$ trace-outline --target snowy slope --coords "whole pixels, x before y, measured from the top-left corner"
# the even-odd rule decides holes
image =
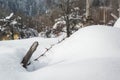
[[[84,28],[80,29],[79,31],[74,34],[69,38],[61,44],[53,49],[55,54],[55,58],[54,62],[55,61],[59,58],[63,59],[63,58],[71,60],[73,59],[73,60],[81,58],[80,59],[93,58],[110,57],[119,57],[118,54],[119,56],[120,46],[120,38],[119,33],[120,35],[120,29],[115,28],[111,27],[103,26],[97,25],[99,26],[91,26]]]
[[[113,27],[115,27],[120,28],[120,17],[115,23]]]
[[[50,66],[46,67],[35,72],[32,74],[39,74],[34,77],[38,77],[43,80],[119,80],[120,78],[120,56],[120,36],[117,34],[120,34],[120,29],[115,28],[111,27],[101,26],[89,26],[91,27],[84,28],[80,30],[67,39],[62,43],[53,48],[52,50],[54,53],[52,56],[52,60],[50,64]]]
[[[0,80],[50,80],[120,80],[120,38],[119,33],[120,35],[120,29],[118,28],[103,26],[91,26],[81,29],[61,43],[55,46],[48,52],[46,56],[39,60],[41,62],[35,62],[37,63],[33,64],[31,68],[34,68],[38,70],[31,72],[27,71],[22,67],[21,67],[20,63],[25,53],[32,43],[37,40],[40,44],[36,52],[34,53],[33,58],[34,58],[44,51],[45,48],[50,46],[52,44],[56,43],[58,40],[58,38],[47,39],[39,38],[33,38],[24,40],[0,42],[0,69]]]
[[[0,80],[17,80],[15,79],[20,80],[31,80],[28,75],[27,77],[26,75],[29,74],[28,71],[27,71],[21,66],[20,62],[21,64],[22,59],[27,52],[30,47],[34,41],[38,41],[39,43],[39,45],[33,56],[33,59],[37,57],[39,57],[37,56],[41,54],[47,49],[44,49],[50,46],[50,45],[58,42],[58,40],[60,40],[62,36],[58,38],[53,39],[55,38],[48,39],[40,38],[22,39],[24,40],[7,41],[1,41],[0,44],[1,45],[0,48]],[[35,65],[31,66],[32,69],[30,70],[34,70],[40,68],[44,66],[46,66],[49,61],[50,60],[45,57],[43,61],[42,59],[42,63],[41,61],[39,62],[34,63],[39,65],[33,66]],[[25,73],[27,72],[27,74]]]

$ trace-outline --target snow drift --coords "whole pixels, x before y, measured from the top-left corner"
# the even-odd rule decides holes
[[[59,60],[59,58],[64,59],[72,60],[73,58],[73,60],[80,59],[96,58],[111,57],[120,57],[119,53],[120,49],[120,36],[117,34],[120,34],[120,29],[115,28],[111,27],[103,26],[97,25],[99,26],[89,26],[85,28],[80,29],[79,31],[72,35],[72,36],[62,43],[56,46],[53,50],[55,54],[55,60],[53,61]]]
[[[40,43],[42,43],[34,54],[38,54],[33,56],[34,59],[40,52],[44,51],[42,46],[48,46],[58,41],[55,39],[45,40],[40,38],[36,38],[20,41],[16,41],[0,42],[1,47],[0,48],[1,52],[0,53],[0,80],[26,80],[120,80],[120,38],[119,33],[120,35],[120,29],[118,28],[111,27],[105,26],[88,26],[88,27],[81,29],[61,43],[55,46],[48,52],[46,56],[39,60],[40,62],[36,64],[33,66],[42,65],[41,62],[44,61],[43,63],[47,64],[46,66],[42,67],[39,66],[40,69],[36,70],[37,71],[29,72],[27,71],[19,64],[26,50],[31,43],[36,40]],[[23,43],[25,43],[25,46],[23,46]],[[20,46],[18,47],[16,49],[16,46]]]
[[[115,27],[120,28],[120,18],[118,18],[118,19],[115,23],[113,27]]]
[[[120,74],[120,52],[120,36],[117,34],[120,34],[120,29],[115,28],[111,27],[103,26],[91,26],[81,29],[70,37],[60,44],[56,46],[51,50],[53,53],[51,58],[52,60],[48,67],[46,67],[35,72],[37,75],[39,72],[39,78],[46,80],[86,80],[119,80],[120,78],[119,74]]]

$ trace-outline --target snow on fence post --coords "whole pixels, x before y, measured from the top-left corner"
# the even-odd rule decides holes
[[[27,65],[32,55],[37,48],[39,44],[36,40],[32,45],[27,53],[24,57],[21,63],[22,63],[24,68],[27,68]]]

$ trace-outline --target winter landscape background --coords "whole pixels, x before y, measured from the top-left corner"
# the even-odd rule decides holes
[[[113,26],[115,22],[118,18],[120,15],[119,5],[120,1],[118,0],[76,0],[0,0],[0,18],[3,19],[8,16],[12,13],[15,13],[7,23],[4,21],[0,21],[0,26],[2,26],[7,27],[2,31],[1,29],[1,34],[2,36],[0,38],[2,40],[6,40],[13,39],[12,36],[17,35],[17,40],[19,37],[19,39],[37,36],[50,37],[56,37],[62,34],[60,33],[62,32],[71,34],[73,33],[82,27],[85,27],[91,25],[98,25],[98,24],[102,25],[106,25]],[[15,25],[11,25],[10,21],[16,20],[16,22],[18,22],[19,23]],[[31,29],[34,29],[35,33],[30,33]],[[11,26],[13,27],[17,27],[12,29],[11,29],[10,25]],[[26,29],[29,32],[25,33]],[[39,34],[35,35],[37,31],[38,33]],[[6,37],[7,34],[10,37]],[[68,28],[69,26],[69,29],[65,29]],[[13,33],[12,31],[13,29]]]
[[[58,80],[120,80],[120,22],[120,0],[0,0],[0,80]]]

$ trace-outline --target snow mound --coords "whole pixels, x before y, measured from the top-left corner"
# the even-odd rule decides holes
[[[21,62],[23,58],[32,44],[33,44],[33,42],[37,41],[39,42],[41,46],[38,46],[38,47],[37,51],[35,51],[33,56],[31,60],[37,57],[41,54],[47,49],[44,49],[55,43],[59,40],[59,38],[55,39],[57,38],[53,39],[54,38],[50,39],[38,38],[40,37],[36,38],[34,38],[19,40],[4,41],[0,41],[0,46],[1,44],[0,49],[0,80],[17,80],[15,79],[20,80],[33,80],[35,79],[31,79],[29,72],[30,71],[32,71],[38,69],[47,65],[49,61],[45,56],[44,60],[40,60],[40,62],[35,62],[30,65],[27,70],[23,68]]]
[[[115,23],[113,27],[115,27],[120,28],[120,17]]]
[[[22,49],[18,49],[14,47],[10,46],[0,46],[0,80],[16,80],[18,77],[18,80],[22,80],[22,77],[26,71],[20,64],[21,61],[23,56],[22,55],[24,54],[22,54],[24,50]],[[23,80],[28,79],[24,77],[26,79],[23,79]],[[17,53],[19,54],[16,54]]]
[[[37,78],[39,78],[43,80],[120,80],[120,75],[119,77],[120,71],[120,38],[119,33],[120,35],[120,29],[111,27],[103,26],[88,26],[88,27],[81,29],[74,34],[63,42],[56,46],[51,50],[54,53],[50,56],[52,60],[49,66],[43,68],[37,71],[32,73],[32,74],[36,74],[38,75],[33,75]]]
[[[58,59],[58,61],[62,59],[62,60],[66,60],[70,61],[73,60],[86,59],[93,58],[91,59],[95,58],[112,57],[120,57],[120,53],[119,55],[120,49],[120,36],[117,34],[120,34],[120,29],[115,28],[111,27],[102,26],[98,25],[99,26],[91,26],[81,29],[74,34],[69,38],[67,39],[62,43],[57,46],[53,49],[54,53],[54,57],[53,61],[57,61]]]
[[[99,26],[90,26],[81,29],[75,33],[69,38],[68,38],[61,43],[53,47],[46,55],[46,56],[39,60],[40,64],[33,63],[35,65],[29,68],[33,68],[35,66],[42,65],[41,63],[45,61],[47,64],[46,66],[42,67],[36,71],[31,72],[27,72],[20,64],[21,61],[24,55],[25,51],[34,41],[38,41],[40,45],[35,53],[34,52],[33,58],[36,58],[40,53],[44,52],[44,48],[51,46],[49,45],[55,43],[59,40],[54,38],[50,39],[36,38],[27,39],[20,41],[14,41],[0,42],[1,47],[0,48],[1,52],[0,53],[0,80],[41,80],[90,80],[120,80],[120,38],[119,33],[120,35],[120,29],[118,28],[103,26],[97,25]]]

